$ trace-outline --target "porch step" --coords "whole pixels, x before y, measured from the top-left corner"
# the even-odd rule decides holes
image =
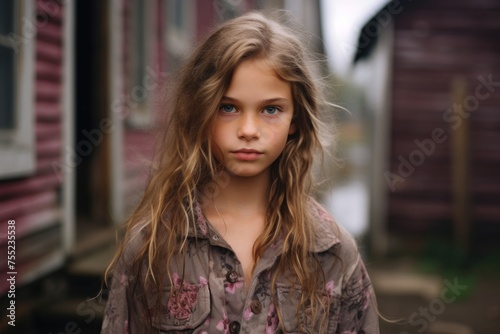
[[[58,296],[58,300],[50,304],[38,308],[34,313],[33,321],[40,332],[45,334],[68,333],[100,333],[105,304],[100,295],[105,270],[113,257],[116,247],[114,242],[99,243],[99,246],[92,251],[87,251],[83,253],[84,255],[72,259],[68,264],[64,272],[63,292]]]
[[[116,227],[106,227],[104,228],[98,228],[92,229],[92,233],[81,231],[81,235],[78,239],[76,244],[72,251],[71,256],[74,259],[79,259],[88,255],[94,253],[101,248],[105,248],[111,245],[116,245]]]
[[[117,247],[114,242],[109,242],[103,245],[92,252],[80,257],[73,259],[69,265],[67,271],[69,276],[102,276],[113,257],[115,253]]]

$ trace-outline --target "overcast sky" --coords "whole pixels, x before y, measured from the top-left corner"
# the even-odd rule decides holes
[[[335,72],[340,76],[345,75],[352,61],[359,33],[364,24],[386,4],[389,0],[321,0],[321,11],[324,37],[324,41],[332,69]]]

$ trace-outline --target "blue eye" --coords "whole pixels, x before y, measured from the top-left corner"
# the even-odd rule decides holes
[[[234,106],[230,105],[221,105],[220,110],[225,113],[231,113],[235,111],[235,110]]]
[[[273,106],[269,106],[264,109],[264,112],[270,115],[273,115],[279,112],[279,109],[277,107]]]

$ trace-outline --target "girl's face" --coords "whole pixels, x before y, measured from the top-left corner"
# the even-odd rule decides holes
[[[247,177],[255,176],[264,172],[268,172],[271,165],[278,157],[284,149],[288,136],[294,133],[296,128],[292,121],[294,108],[290,84],[280,79],[263,59],[243,61],[234,72],[228,88],[221,100],[212,137],[213,153],[216,159],[231,173],[238,176]]]

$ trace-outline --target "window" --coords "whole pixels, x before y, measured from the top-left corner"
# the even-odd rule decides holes
[[[131,0],[129,8],[129,22],[130,30],[128,34],[130,41],[128,48],[130,57],[127,68],[130,79],[129,87],[125,87],[126,103],[130,111],[126,120],[126,126],[133,128],[141,128],[150,126],[152,115],[152,106],[160,85],[167,77],[158,61],[164,61],[158,58],[158,48],[163,46],[168,60],[167,69],[175,67],[191,47],[194,39],[195,27],[195,2],[183,0],[164,0],[160,2],[136,0]],[[162,15],[158,15],[160,9]]]
[[[1,0],[0,5],[0,157],[0,178],[17,177],[32,173],[35,169],[34,114],[34,92],[33,88],[34,82],[34,46],[36,34],[33,30],[34,23],[26,24],[35,17],[32,0],[17,1],[13,0]]]
[[[246,2],[243,0],[213,0],[213,6],[217,17],[220,22],[235,18],[236,17],[246,11]]]
[[[155,3],[150,1],[132,0],[130,3],[130,14],[129,19],[130,29],[130,42],[129,46],[130,62],[128,66],[128,73],[130,76],[130,86],[126,88],[126,94],[128,98],[127,104],[131,112],[126,119],[126,126],[133,128],[146,128],[150,126],[152,114],[151,110],[152,100],[155,95],[155,91],[158,86],[151,82],[151,78],[152,74],[155,70],[154,62],[156,35],[155,24],[156,20]]]
[[[2,79],[0,82],[0,100],[2,103],[0,117],[0,130],[7,131],[14,129],[14,92],[13,87],[10,83],[14,82],[14,69],[15,65],[14,48],[9,42],[8,35],[14,30],[14,25],[12,13],[14,13],[14,0],[0,1],[0,73],[2,73]]]
[[[169,67],[173,67],[177,66],[179,61],[184,58],[194,42],[195,30],[195,21],[196,15],[193,1],[173,0],[166,0],[164,3],[166,22],[166,28],[165,26],[166,35],[165,46],[168,56]]]

